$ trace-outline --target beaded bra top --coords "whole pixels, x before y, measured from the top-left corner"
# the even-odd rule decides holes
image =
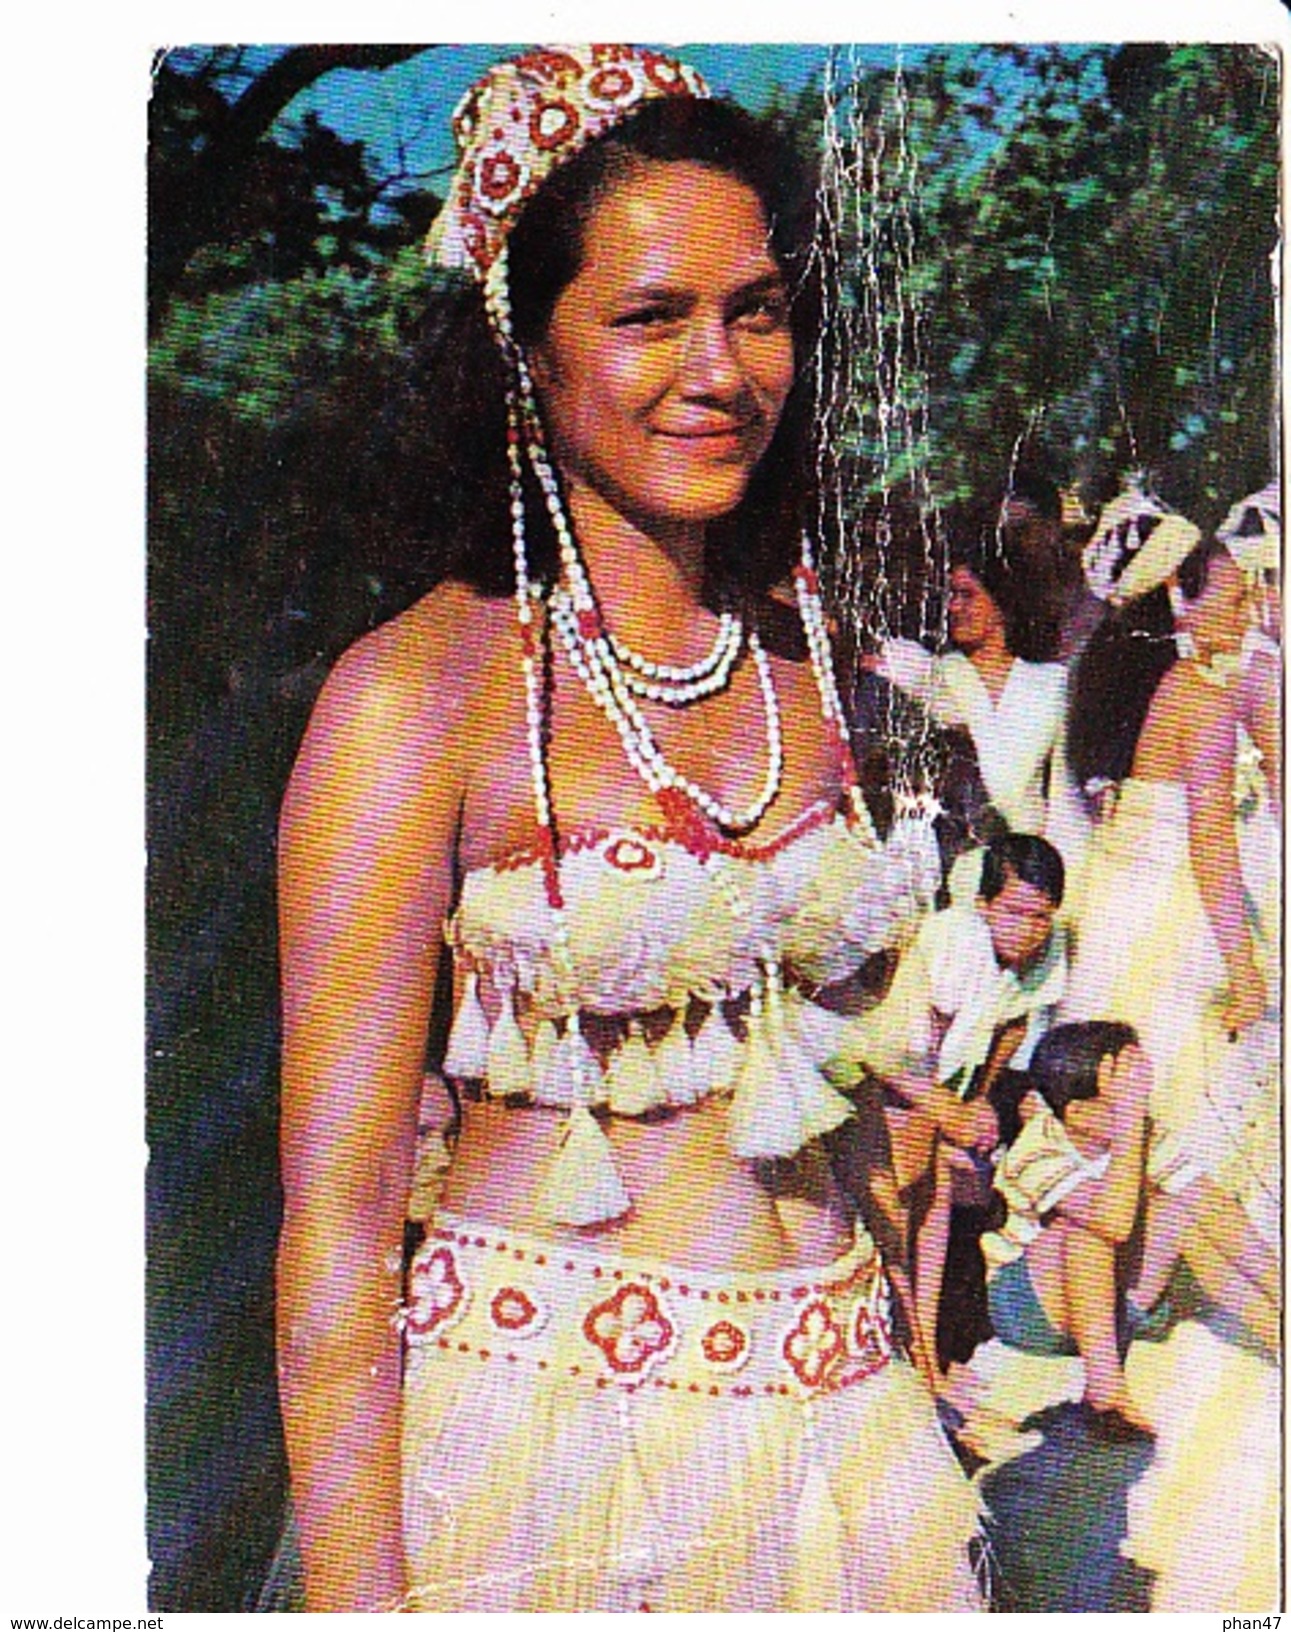
[[[731,1148],[743,1157],[788,1156],[844,1119],[852,1108],[821,1073],[844,1022],[807,995],[854,973],[872,953],[895,944],[929,899],[938,877],[935,843],[925,820],[900,820],[883,846],[822,803],[765,845],[727,841],[702,857],[665,828],[583,829],[569,835],[560,864],[572,967],[572,987],[560,985],[554,948],[555,919],[547,902],[539,854],[521,853],[468,874],[445,935],[466,975],[444,1063],[448,1076],[483,1081],[486,1093],[568,1108],[576,1101],[569,1051],[580,1047],[591,1106],[634,1117],[718,1095],[731,1096]],[[564,1019],[571,989],[580,1013],[577,1028]]]

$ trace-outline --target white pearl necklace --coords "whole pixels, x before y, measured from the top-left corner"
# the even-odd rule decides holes
[[[714,645],[708,655],[694,664],[683,667],[653,662],[639,655],[607,629],[606,634],[613,655],[623,667],[623,679],[636,696],[673,706],[685,706],[724,689],[743,645],[744,632],[741,620],[732,613],[722,612]]]
[[[604,631],[585,632],[570,592],[558,587],[551,595],[552,620],[570,662],[594,702],[616,730],[630,763],[653,794],[670,787],[682,792],[721,828],[732,833],[747,831],[756,825],[778,794],[783,771],[783,742],[779,711],[770,664],[755,631],[749,632],[749,647],[758,675],[763,702],[767,736],[767,769],[760,792],[748,807],[733,810],[670,764],[660,750],[635,699]]]

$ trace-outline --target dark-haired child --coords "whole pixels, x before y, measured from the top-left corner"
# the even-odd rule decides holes
[[[1023,1101],[1024,1128],[996,1168],[996,1187],[1010,1206],[1004,1228],[982,1238],[988,1269],[988,1303],[995,1334],[1008,1346],[1033,1354],[1080,1355],[1085,1367],[1084,1396],[1099,1436],[1118,1442],[1151,1437],[1151,1428],[1130,1398],[1117,1337],[1118,1257],[1138,1219],[1143,1187],[1150,1064],[1131,1026],[1096,1020],[1056,1027],[1037,1044],[1027,1073],[1035,1091]]]

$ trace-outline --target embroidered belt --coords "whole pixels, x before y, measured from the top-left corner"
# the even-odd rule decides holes
[[[544,1240],[440,1215],[413,1261],[401,1320],[411,1369],[433,1360],[434,1350],[446,1351],[487,1364],[538,1369],[574,1386],[625,1390],[662,1389],[736,1399],[775,1395],[805,1400],[859,1383],[886,1366],[893,1353],[888,1285],[877,1250],[864,1234],[844,1256],[825,1266],[764,1273],[715,1274],[605,1254],[594,1248]]]

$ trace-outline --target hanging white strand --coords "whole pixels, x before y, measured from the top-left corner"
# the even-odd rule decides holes
[[[825,309],[831,342],[824,352],[818,404],[818,436],[838,451],[830,468],[835,490],[822,494],[820,536],[826,543],[842,540],[823,570],[854,644],[861,648],[903,632],[945,640],[945,597],[928,591],[946,579],[946,551],[929,476],[931,423],[926,345],[927,310],[919,275],[919,167],[911,124],[909,92],[900,56],[889,76],[862,69],[854,54],[835,50],[827,59],[824,87],[823,158],[818,217],[826,250]],[[893,627],[899,598],[917,583],[921,591],[916,628]],[[927,736],[915,743],[903,742],[901,755],[917,785],[929,758]],[[888,716],[888,734],[895,735],[895,719]]]

